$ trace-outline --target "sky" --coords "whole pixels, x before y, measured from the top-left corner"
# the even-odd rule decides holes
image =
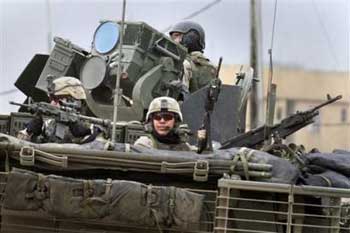
[[[121,20],[122,0],[0,0],[0,76],[2,82],[0,86],[0,115],[17,108],[8,104],[10,100],[22,102],[25,97],[18,91],[10,92],[15,88],[13,84],[35,53],[49,54],[49,32],[51,27],[52,36],[58,36],[67,39],[89,51],[93,34],[100,21],[106,19]],[[266,65],[268,58],[268,49],[272,47],[274,64],[316,70],[326,70],[349,71],[350,35],[350,0],[277,0],[276,17],[274,22],[275,0],[261,0],[261,16],[262,31],[261,46],[262,58]],[[161,31],[207,5],[213,3],[211,7],[191,19],[201,24],[206,32],[206,46],[205,53],[215,65],[221,55],[225,64],[247,64],[249,60],[249,51],[250,47],[249,36],[250,31],[249,0],[127,0],[126,13],[126,20],[133,21],[143,21]],[[48,8],[51,13],[50,21],[48,15]],[[272,40],[273,25],[275,26]]]

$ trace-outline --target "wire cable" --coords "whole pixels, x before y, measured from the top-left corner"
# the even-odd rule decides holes
[[[339,69],[340,67],[337,56],[332,45],[329,34],[328,33],[327,29],[323,21],[320,13],[314,1],[315,0],[312,0],[312,5],[314,9],[317,16],[318,21],[323,32],[325,36],[327,43],[328,49],[330,50],[331,56],[332,56],[337,67]]]
[[[277,7],[277,0],[275,2],[274,9],[274,13],[273,22],[272,31],[271,40],[270,49],[272,52],[273,47],[274,39],[276,23]]]
[[[195,17],[196,16],[206,11],[211,8],[215,5],[222,1],[223,0],[215,0],[211,2],[200,9],[181,19],[182,20],[188,20]],[[168,31],[172,28],[173,25],[170,25],[161,31],[164,33]]]

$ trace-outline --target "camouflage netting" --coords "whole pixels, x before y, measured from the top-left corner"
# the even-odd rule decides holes
[[[182,229],[193,229],[193,226],[199,226],[200,219],[203,203],[203,195],[188,191],[184,189],[172,187],[165,187],[146,185],[141,183],[121,180],[91,180],[75,179],[51,175],[46,176],[39,173],[18,169],[14,169],[9,175],[5,191],[5,196],[3,208],[13,210],[26,210],[43,212],[59,218],[96,219],[123,222],[134,225],[149,226],[159,226],[174,227]]]

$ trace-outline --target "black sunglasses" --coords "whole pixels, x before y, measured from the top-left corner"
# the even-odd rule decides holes
[[[173,113],[165,112],[161,112],[153,114],[153,119],[159,121],[162,119],[166,120],[164,121],[169,121],[174,119],[174,117],[175,117]]]

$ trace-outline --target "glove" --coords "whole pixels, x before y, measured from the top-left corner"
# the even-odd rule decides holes
[[[200,140],[204,140],[206,137],[206,130],[205,129],[201,129],[197,131],[197,138]]]
[[[26,129],[27,134],[32,135],[38,136],[42,133],[43,121],[42,117],[38,116],[35,117],[35,118],[30,121],[27,125],[25,131]]]
[[[26,129],[19,131],[16,137],[21,140],[29,141],[31,140],[31,136],[32,135],[28,134],[27,129]]]

